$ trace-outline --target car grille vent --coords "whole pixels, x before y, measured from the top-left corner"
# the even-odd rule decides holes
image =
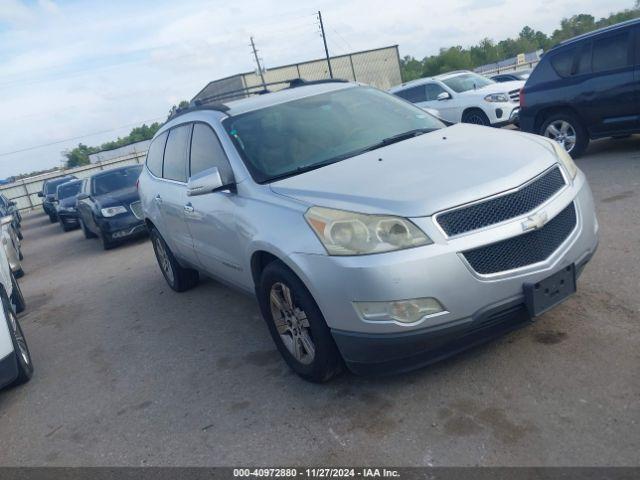
[[[529,212],[545,202],[565,186],[565,180],[558,166],[557,166],[513,192],[486,200],[486,201],[442,213],[436,216],[436,221],[448,236],[458,235],[508,220],[522,215]]]
[[[464,252],[463,255],[473,270],[480,274],[492,274],[511,270],[544,261],[552,255],[568,237],[576,226],[577,220],[575,207],[573,202],[541,228],[530,232],[492,244]]]
[[[131,203],[130,206],[132,212],[137,219],[142,220],[144,217],[140,201],[138,201]]]

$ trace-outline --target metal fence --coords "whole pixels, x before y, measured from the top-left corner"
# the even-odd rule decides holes
[[[121,157],[104,161],[99,161],[89,165],[68,169],[63,169],[34,177],[19,180],[10,184],[4,185],[0,187],[0,192],[17,203],[18,208],[22,211],[32,210],[42,204],[42,198],[37,195],[42,191],[44,181],[50,179],[72,174],[79,178],[86,178],[102,170],[107,170],[112,168],[143,163],[147,152],[138,151]]]
[[[330,60],[334,78],[361,82],[385,90],[402,83],[398,45],[357,52],[331,57]],[[272,68],[263,72],[265,83],[282,82],[288,80],[299,78],[311,81],[330,78],[327,59],[317,59],[310,61],[298,63]],[[195,101],[216,96],[225,92],[242,90],[248,87],[259,86],[262,82],[260,76],[257,72],[247,72],[213,81],[203,88],[191,101]],[[239,93],[234,97],[227,97],[227,99],[242,98],[245,94]],[[286,85],[269,87],[274,90],[287,86]]]
[[[499,62],[490,64],[483,65],[474,69],[475,72],[485,75],[489,75],[517,71],[525,69],[533,69],[539,62],[543,54],[543,50],[539,50],[534,52],[518,54],[518,56],[503,60]]]

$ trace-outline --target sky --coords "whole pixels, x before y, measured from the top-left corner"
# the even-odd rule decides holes
[[[469,46],[488,36],[496,40],[516,36],[524,25],[549,33],[559,26],[560,19],[581,12],[599,17],[633,6],[633,0],[453,0],[441,1],[337,0],[309,1],[289,0],[180,0],[129,1],[55,0],[0,0],[0,95],[4,112],[0,119],[0,178],[61,165],[64,159],[62,152],[82,143],[94,146],[127,134],[136,125],[164,120],[171,105],[193,97],[210,80],[255,69],[248,39],[253,35],[265,68],[323,57],[324,52],[315,14],[321,9],[331,55],[398,44],[401,56],[412,55],[418,58],[437,53],[440,48],[455,45]]]

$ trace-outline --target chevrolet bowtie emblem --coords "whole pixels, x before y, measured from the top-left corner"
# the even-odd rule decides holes
[[[529,216],[526,220],[522,222],[523,231],[527,232],[526,231],[538,229],[545,225],[548,219],[548,214],[544,211],[535,213],[534,215]]]

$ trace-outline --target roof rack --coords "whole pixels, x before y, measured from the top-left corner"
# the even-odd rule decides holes
[[[189,106],[176,111],[168,120],[171,120],[181,115],[195,111],[202,110],[212,110],[226,113],[230,108],[221,101],[226,100],[244,98],[244,96],[255,95],[261,95],[273,92],[266,87],[277,85],[288,84],[284,89],[298,88],[304,86],[315,85],[329,83],[345,83],[349,80],[341,79],[331,79],[307,80],[300,78],[266,83],[228,91],[206,97],[192,101]]]

